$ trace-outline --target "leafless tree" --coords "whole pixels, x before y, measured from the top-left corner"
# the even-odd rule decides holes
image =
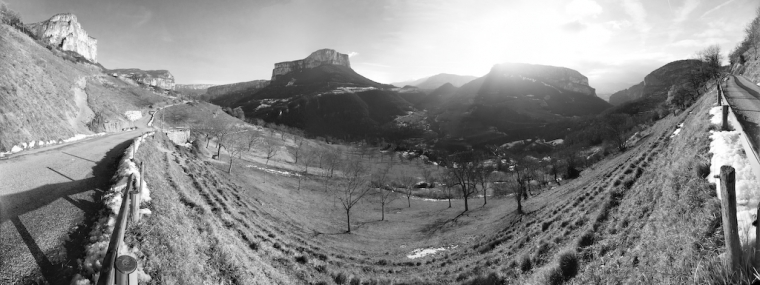
[[[221,153],[221,148],[224,147],[223,142],[225,141],[225,137],[234,131],[237,131],[232,123],[226,122],[221,119],[212,119],[208,126],[209,127],[209,131],[213,137],[217,138],[217,152],[216,156],[218,160]]]
[[[223,144],[230,157],[229,165],[228,170],[230,174],[233,166],[233,160],[236,155],[239,160],[242,156],[242,154],[246,147],[247,146],[246,135],[244,132],[233,132],[224,136],[224,141],[219,143]]]
[[[342,168],[342,174],[337,183],[336,189],[337,197],[346,213],[347,221],[347,233],[351,232],[350,214],[353,207],[372,189],[367,181],[367,177],[368,168],[360,159],[350,159],[345,162]]]
[[[454,189],[454,185],[456,181],[453,176],[444,174],[443,176],[442,174],[438,180],[442,183],[441,187],[444,198],[446,198],[447,199],[449,204],[449,208],[452,208],[452,204],[451,200],[454,198],[455,194]]]
[[[316,151],[307,145],[302,148],[301,153],[302,158],[297,165],[301,173],[298,176],[298,189],[300,192],[301,182],[302,178],[308,175],[308,168],[313,162],[316,158]]]
[[[482,192],[483,192],[484,206],[487,204],[487,191],[489,183],[489,176],[493,169],[492,167],[486,166],[482,159],[476,160],[479,161],[478,165],[475,165],[473,169],[476,183],[480,184]]]
[[[276,156],[279,151],[281,146],[278,142],[271,138],[268,138],[264,139],[264,150],[266,158],[266,165],[268,165],[269,160]]]
[[[245,136],[245,140],[247,144],[247,151],[250,151],[252,147],[261,141],[262,137],[260,132],[256,130],[248,130]]]
[[[621,152],[626,150],[627,147],[628,131],[632,124],[632,120],[630,115],[624,114],[614,114],[606,116],[605,129],[607,138],[614,143]]]
[[[399,197],[392,189],[389,189],[388,182],[389,178],[388,174],[391,167],[384,167],[372,175],[372,186],[378,193],[380,197],[381,211],[381,221],[385,220],[384,219],[384,210],[386,205],[390,203]]]
[[[298,162],[299,156],[303,148],[304,143],[304,139],[295,139],[294,142],[295,145],[287,148],[289,153],[294,159],[294,163],[298,165]]]
[[[451,166],[447,170],[447,174],[456,182],[452,185],[458,186],[465,203],[465,211],[469,211],[468,201],[469,197],[477,192],[476,181],[476,171],[475,169],[480,162],[473,152],[464,152],[458,154],[452,155],[450,159],[446,164]]]
[[[410,199],[412,195],[412,192],[417,181],[414,177],[408,176],[404,176],[399,179],[399,182],[405,187],[405,191],[404,195],[407,197],[408,203],[408,207],[411,207],[411,204]]]
[[[342,160],[342,155],[340,149],[334,148],[335,149],[328,150],[325,154],[325,162],[327,166],[327,170],[329,170],[330,176],[331,178],[332,176],[333,178],[334,172],[341,162]]]

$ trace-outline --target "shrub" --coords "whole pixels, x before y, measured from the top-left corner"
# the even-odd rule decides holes
[[[334,275],[333,278],[337,285],[338,284],[346,284],[348,280],[348,278],[346,274],[342,272],[339,273]]]
[[[694,170],[697,177],[704,179],[709,175],[710,171],[710,167],[709,163],[707,163],[699,161],[700,162],[695,162]]]
[[[520,262],[520,270],[523,272],[527,272],[531,270],[532,268],[532,264],[530,259],[528,255],[526,254],[522,256]]]
[[[296,262],[303,264],[307,263],[308,261],[308,257],[304,255],[300,256],[299,256],[295,258]]]
[[[351,285],[360,285],[361,283],[361,279],[359,277],[353,276],[355,277],[352,277],[349,283]]]
[[[496,273],[495,272],[491,272],[490,274],[484,276],[484,275],[479,276],[463,284],[472,285],[490,285],[505,284],[505,280]]]
[[[584,234],[580,236],[577,242],[577,246],[580,248],[584,248],[594,244],[594,235],[593,231],[589,230],[584,233]]]
[[[557,285],[562,284],[564,280],[562,273],[558,266],[553,265],[543,269],[538,277],[540,284]]]
[[[564,280],[568,280],[575,276],[578,272],[579,268],[579,263],[578,258],[576,254],[573,250],[565,250],[559,254],[557,260],[558,266],[564,278]]]

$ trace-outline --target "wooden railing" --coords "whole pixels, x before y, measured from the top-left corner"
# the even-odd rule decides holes
[[[721,179],[718,185],[721,196],[721,208],[722,220],[726,250],[726,254],[725,259],[730,269],[739,270],[742,266],[743,255],[741,243],[739,237],[739,231],[737,217],[737,213],[735,183],[735,168],[726,164],[720,167],[720,174],[714,177]],[[740,131],[742,139],[740,140],[755,177],[760,178],[760,156],[758,156],[757,149],[746,133],[734,110],[730,105],[725,95],[723,88],[720,83],[717,86],[717,104],[722,107],[722,112],[721,131],[729,130],[729,121],[735,122],[732,125],[735,131]],[[754,247],[755,252],[760,251],[760,231],[760,225],[756,225],[755,228],[756,239]],[[753,265],[756,269],[760,269],[760,254],[755,254],[752,261]],[[760,203],[757,209],[757,217],[760,217]],[[735,80],[735,78],[727,78],[727,80]]]
[[[137,261],[135,257],[129,254],[119,254],[120,250],[124,243],[124,236],[130,221],[129,217],[131,216],[131,223],[135,224],[139,222],[141,218],[139,207],[141,192],[144,186],[143,172],[144,168],[143,163],[140,163],[140,179],[135,178],[134,173],[129,177],[123,192],[121,207],[116,219],[116,224],[112,233],[108,249],[104,258],[98,281],[98,285],[137,285],[137,275],[135,271],[137,268]]]

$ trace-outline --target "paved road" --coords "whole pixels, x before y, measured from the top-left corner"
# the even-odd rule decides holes
[[[147,131],[148,116],[137,122],[138,130],[111,134],[53,147],[30,151],[0,162],[0,284],[33,283],[68,284],[76,265],[76,259],[81,258],[84,241],[90,231],[91,219],[99,208],[100,194],[110,186],[109,180],[113,176],[117,160],[133,138]]]
[[[749,80],[741,76],[730,76],[724,86],[724,93],[730,106],[735,112],[745,132],[756,150],[760,144],[760,88]]]

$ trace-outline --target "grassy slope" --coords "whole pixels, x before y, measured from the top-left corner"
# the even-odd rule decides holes
[[[92,115],[80,117],[80,113],[89,113],[78,108],[73,89],[81,79],[85,79],[84,92],[87,97],[84,103],[95,114],[100,113],[105,120],[127,124],[123,115],[126,110],[139,110],[165,99],[142,89],[130,85],[102,74],[99,67],[93,65],[78,63],[63,59],[60,52],[52,52],[25,35],[10,27],[0,24],[0,151],[9,150],[13,145],[34,140],[54,140],[68,138],[79,133],[89,133],[90,129],[85,125],[93,119]]]
[[[716,256],[722,249],[717,200],[711,187],[692,170],[695,163],[707,161],[709,96],[704,96],[690,111],[661,120],[652,129],[650,135],[629,151],[608,159],[585,171],[580,178],[532,197],[523,205],[527,215],[516,216],[514,199],[491,199],[484,208],[480,199],[470,200],[471,211],[462,215],[462,200],[456,200],[451,210],[446,202],[412,200],[412,208],[407,207],[405,198],[396,199],[387,209],[386,221],[379,221],[379,203],[373,194],[352,211],[353,234],[345,234],[345,217],[340,206],[335,207],[314,167],[297,192],[297,178],[268,173],[246,165],[293,171],[291,158],[282,152],[266,167],[260,150],[245,154],[242,160],[236,160],[232,176],[226,173],[226,155],[219,161],[206,161],[166,143],[146,144],[143,160],[150,161],[149,180],[154,190],[153,214],[142,227],[138,237],[148,260],[146,271],[165,283],[228,282],[244,284],[332,281],[340,273],[366,280],[395,280],[397,284],[428,283],[434,284],[479,281],[488,274],[511,283],[545,283],[558,267],[555,257],[562,251],[576,252],[581,271],[568,282],[577,284],[610,283],[696,283],[694,272],[698,264],[715,264]],[[452,246],[458,247],[424,258],[411,260],[406,257],[414,248]],[[394,176],[414,174],[418,166],[398,163]],[[680,122],[685,122],[683,131],[673,139],[669,136]],[[350,150],[342,146],[318,145],[323,149],[335,147]],[[192,269],[203,266],[201,273]]]

